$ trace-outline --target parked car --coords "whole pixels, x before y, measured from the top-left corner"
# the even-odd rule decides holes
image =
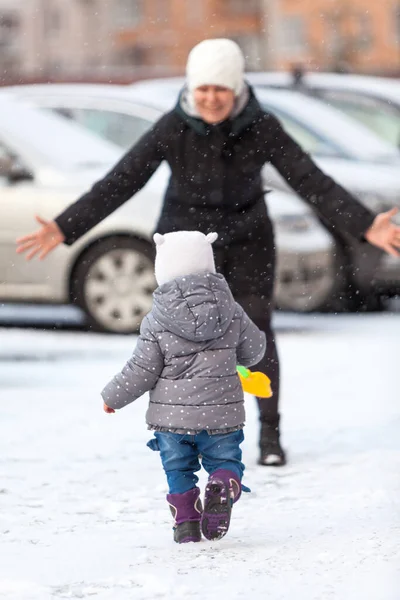
[[[255,87],[257,95],[264,107],[278,117],[286,129],[306,151],[310,153],[325,172],[333,177],[367,206],[376,212],[381,212],[400,205],[399,157],[396,148],[351,118],[313,98],[303,96],[298,92],[277,90]],[[329,307],[334,310],[353,309],[376,309],[382,306],[379,300],[379,295],[397,295],[400,289],[400,264],[396,258],[382,253],[368,244],[357,244],[330,231],[335,240],[336,277],[331,289]],[[184,82],[183,78],[170,78],[139,82],[131,86],[136,101],[140,100],[154,107],[163,103],[164,109],[173,105]],[[268,165],[264,171],[265,183],[286,191],[290,189],[281,177]],[[360,292],[357,297],[360,301],[349,300],[345,291],[354,288]]]
[[[306,73],[297,78],[287,72],[263,72],[247,74],[249,82],[258,87],[263,87],[281,89],[292,89],[325,101],[334,107],[353,117],[376,133],[384,140],[394,145],[400,149],[400,79],[359,75],[327,73]]]
[[[169,171],[165,164],[160,167],[143,190],[70,247],[60,246],[43,261],[27,262],[23,256],[15,254],[15,239],[35,228],[34,214],[51,219],[73,201],[120,158],[121,149],[91,133],[75,123],[57,115],[27,106],[4,94],[0,95],[0,301],[67,303],[75,302],[85,310],[90,324],[97,329],[125,333],[137,330],[143,317],[150,308],[155,284],[151,235],[155,228]],[[286,308],[311,308],[327,295],[332,279],[334,266],[330,239],[310,212],[302,208],[291,196],[281,192],[270,193],[269,208],[276,225],[278,250],[277,292]]]
[[[276,114],[287,130],[313,157],[323,170],[356,195],[359,199],[376,212],[380,212],[400,203],[400,180],[398,176],[400,161],[397,150],[354,120],[316,100],[291,91],[257,89],[257,95],[266,109]],[[7,89],[6,93],[36,105],[53,109],[77,121],[86,127],[126,149],[165,111],[171,108],[176,101],[183,82],[182,78],[147,81],[128,86],[87,85],[77,84],[73,85],[21,86]],[[396,263],[368,244],[357,244],[331,231],[335,236],[335,269],[331,287],[325,299],[307,304],[307,308],[343,310],[379,306],[375,293],[395,294],[400,284],[400,274]],[[266,188],[278,189],[289,194],[293,193],[287,184],[271,166],[265,166],[264,177]],[[354,286],[361,292],[352,298],[345,292]],[[288,306],[279,294],[277,298],[279,306]]]

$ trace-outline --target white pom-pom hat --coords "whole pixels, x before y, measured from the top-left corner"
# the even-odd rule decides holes
[[[178,231],[163,235],[156,233],[153,238],[156,245],[155,274],[157,282],[159,286],[178,277],[194,274],[209,273],[216,273],[212,247],[212,243],[218,238],[218,233],[210,233],[206,235],[198,231]]]
[[[204,85],[216,85],[228,88],[234,91],[235,96],[239,96],[244,86],[244,74],[245,62],[243,54],[239,46],[232,40],[224,38],[207,39],[194,46],[189,54],[187,62],[186,71],[187,85],[190,92]]]

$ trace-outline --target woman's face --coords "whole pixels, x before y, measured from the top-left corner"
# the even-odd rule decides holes
[[[234,92],[230,89],[225,87],[213,85],[204,85],[194,89],[194,100],[196,108],[202,119],[209,124],[216,124],[225,120],[229,117],[233,109],[235,100]]]

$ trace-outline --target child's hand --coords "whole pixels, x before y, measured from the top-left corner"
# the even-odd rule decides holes
[[[103,402],[103,408],[104,412],[108,413],[109,414],[115,413],[115,410],[114,409],[109,407]]]

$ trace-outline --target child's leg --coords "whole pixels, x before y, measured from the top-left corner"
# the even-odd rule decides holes
[[[241,462],[242,454],[239,444],[244,440],[243,430],[234,432],[220,435],[208,435],[205,431],[197,436],[198,446],[202,456],[202,462],[204,467],[210,475],[205,492],[204,508],[201,525],[204,536],[208,539],[218,539],[224,536],[229,528],[232,506],[239,498],[241,494],[241,481],[245,465]]]
[[[175,522],[174,527],[174,540],[178,543],[201,541],[200,522],[202,510],[201,501],[199,497],[200,491],[196,485],[198,478],[194,473],[201,469],[198,457],[198,451],[193,436],[185,436],[178,434],[157,432],[155,436],[157,440],[163,467],[167,477],[170,493],[166,496]]]
[[[205,469],[210,475],[219,470],[225,470],[230,472],[232,477],[237,483],[241,492],[241,482],[245,467],[242,461],[242,452],[240,445],[244,439],[244,434],[242,429],[234,432],[225,434],[211,435],[204,431],[196,437],[199,451],[202,456],[202,464]],[[240,497],[235,497],[235,501]]]

